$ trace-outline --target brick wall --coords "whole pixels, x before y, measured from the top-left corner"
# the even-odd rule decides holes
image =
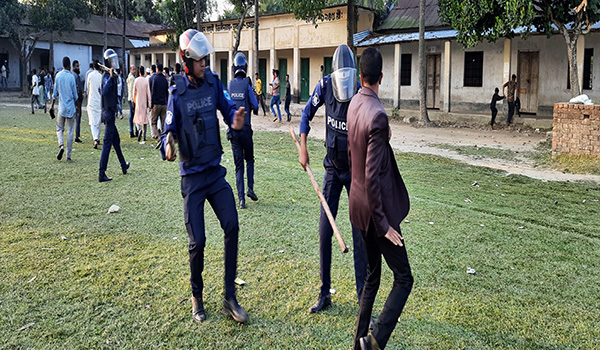
[[[557,103],[554,105],[553,118],[553,129],[552,152],[552,156],[563,154],[583,154],[600,156],[600,105],[587,105],[563,103]]]

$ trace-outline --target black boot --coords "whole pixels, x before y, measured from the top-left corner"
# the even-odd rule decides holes
[[[239,205],[239,209],[246,209],[245,200],[243,197],[241,200],[240,198]]]
[[[203,306],[203,302],[201,298],[197,298],[192,296],[191,301],[192,299],[193,312],[193,316],[194,320],[198,322],[202,322],[206,320],[206,314]]]
[[[225,299],[224,304],[224,308],[225,312],[231,315],[235,321],[241,323],[245,323],[248,319],[248,314],[238,303],[235,297],[231,297],[233,298]]]
[[[247,196],[254,201],[258,201],[258,197],[257,196],[253,190],[252,188],[248,188]]]
[[[314,305],[309,308],[309,313],[317,313],[326,309],[331,306],[331,295],[327,294],[329,295],[323,296],[319,296],[318,300]]]
[[[104,173],[101,174],[99,174],[99,182],[105,182],[110,181],[113,179],[109,177]]]
[[[130,162],[126,162],[124,166],[122,166],[122,171],[123,175],[126,175],[127,174],[127,170],[128,170],[130,166]]]

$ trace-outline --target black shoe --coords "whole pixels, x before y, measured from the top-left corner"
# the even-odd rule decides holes
[[[130,167],[130,162],[126,162],[124,166],[122,166],[122,171],[123,175],[126,175],[127,173],[127,171]]]
[[[233,298],[225,299],[224,304],[224,311],[231,315],[235,321],[241,323],[245,323],[248,319],[248,314],[238,303],[234,296]]]
[[[61,160],[63,156],[64,152],[64,147],[60,147],[60,149],[57,155],[57,160]]]
[[[155,145],[155,149],[159,149],[160,148],[162,144],[162,140],[160,139],[159,139],[156,146]]]
[[[202,299],[200,298],[196,298],[192,296],[191,301],[192,299],[193,313],[193,319],[198,322],[202,322],[206,320],[206,313],[204,309]]]
[[[245,200],[243,199],[242,198],[239,202],[239,209],[246,209]]]
[[[370,336],[369,335],[359,339],[359,342],[361,350],[370,350],[372,349],[370,340]]]
[[[140,132],[138,134],[138,142],[140,142],[142,138],[143,134],[144,133]]]
[[[136,136],[132,130],[130,133],[130,138],[135,138]]]
[[[81,139],[78,137],[76,137],[75,140],[76,143],[83,143]]]
[[[99,141],[100,140],[94,140],[94,144],[93,148],[96,149],[98,149]]]
[[[251,187],[250,189],[249,187],[247,194],[248,197],[254,201],[258,201],[258,197],[257,196]]]
[[[374,319],[371,316],[369,326],[369,330],[373,331],[372,330],[374,329],[375,323]]]
[[[110,181],[113,179],[109,177],[108,177],[104,174],[100,175],[99,176],[99,182],[105,182]]]
[[[328,295],[324,296],[320,296],[318,300],[314,305],[309,308],[309,313],[317,313],[326,309],[331,306],[331,295]]]
[[[278,118],[276,115],[275,118],[274,117],[273,122],[275,122],[279,119]]]

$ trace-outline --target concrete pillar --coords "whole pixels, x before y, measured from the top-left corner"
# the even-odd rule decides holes
[[[146,54],[144,53],[140,53],[140,65],[146,67],[147,67],[145,57],[146,59]]]
[[[394,89],[393,96],[393,104],[394,108],[400,108],[401,94],[401,81],[400,77],[401,71],[401,46],[399,42],[394,45],[394,80],[393,91]]]
[[[578,77],[580,89],[583,94],[583,71],[584,67],[585,45],[585,35],[580,35],[578,39],[577,48],[577,57]]]
[[[156,64],[157,59],[157,55],[156,53],[152,53],[151,55],[151,59],[150,66],[153,64]]]
[[[300,86],[301,78],[300,73],[301,69],[300,68],[301,64],[300,51],[299,47],[296,45],[293,50],[293,73],[291,85],[292,87],[292,95],[294,96],[297,103],[300,103]]]
[[[216,53],[214,52],[209,55],[210,63],[211,70],[214,72],[214,71],[218,71],[217,70]]]
[[[511,74],[511,46],[512,40],[510,39],[505,39],[504,44],[504,53],[503,76],[503,80],[502,84],[503,84],[508,81],[509,81]]]
[[[135,58],[135,54],[131,53],[130,52],[129,66],[137,64],[136,63]],[[127,67],[127,70],[129,70],[129,67]]]
[[[443,100],[442,110],[445,112],[450,112],[451,108],[451,44],[450,40],[446,40],[444,44],[444,48],[443,59],[444,59],[443,74],[441,84],[443,88],[442,94]]]
[[[255,83],[254,70],[254,64],[253,66],[254,58],[253,49],[251,48],[248,52],[247,60],[248,64],[247,72],[247,76],[250,77],[253,82],[254,83]]]
[[[230,82],[233,78],[233,74],[234,74],[232,65],[233,61],[233,50],[230,49],[228,52],[228,71],[229,73],[227,79],[227,84],[224,86],[228,86],[229,80]]]
[[[165,52],[163,54],[163,63],[162,61],[163,67],[168,67],[168,54],[169,53]]]

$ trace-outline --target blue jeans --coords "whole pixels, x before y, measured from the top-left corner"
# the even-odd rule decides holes
[[[281,114],[279,105],[280,103],[280,95],[273,95],[271,99],[271,103],[270,105],[272,113],[276,116],[277,116],[273,107],[275,105],[276,105],[278,114],[279,121],[281,122]]]

